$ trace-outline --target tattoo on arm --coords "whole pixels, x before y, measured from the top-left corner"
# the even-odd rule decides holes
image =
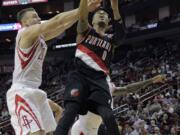
[[[77,26],[77,30],[78,34],[82,34],[88,30],[88,20],[82,20],[84,21],[80,20],[79,19]]]
[[[77,27],[77,30],[78,34],[83,34],[88,28],[88,13],[89,15],[88,8],[88,4],[87,0],[82,0],[80,1],[79,10],[79,19]]]
[[[147,80],[144,81],[138,82],[131,84],[127,85],[126,88],[127,86],[127,91],[136,91],[151,84],[153,83],[151,79]]]

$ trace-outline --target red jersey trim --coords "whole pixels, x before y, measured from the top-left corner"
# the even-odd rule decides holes
[[[77,49],[78,49],[82,52],[86,54],[90,57],[91,57],[94,62],[107,74],[109,74],[109,71],[105,64],[102,60],[102,59],[98,57],[100,56],[97,56],[94,52],[83,45],[81,44],[80,43],[77,47]]]

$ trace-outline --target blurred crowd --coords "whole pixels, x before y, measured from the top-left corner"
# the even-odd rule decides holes
[[[157,135],[178,135],[180,132],[180,113],[179,109],[180,105],[180,87],[178,86],[178,82],[180,74],[180,52],[180,48],[178,44],[172,44],[167,42],[166,44],[159,44],[155,46],[150,45],[145,47],[129,51],[128,52],[125,57],[124,64],[120,63],[113,64],[114,69],[111,73],[118,76],[113,78],[117,85],[123,86],[133,82],[142,81],[152,77],[158,74],[166,74],[168,80],[166,83],[167,86],[161,91],[160,87],[165,84],[154,84],[140,90],[136,93],[132,93],[114,98],[115,108],[119,106],[124,104],[128,104],[128,110],[123,117],[121,116],[119,119],[119,124],[122,131],[122,135],[150,135],[148,134]],[[148,100],[143,100],[141,97],[154,89],[158,89],[156,94],[152,93],[147,99]]]
[[[120,127],[121,127],[122,135],[174,135],[178,135],[180,132],[180,126],[179,128],[180,120],[180,114],[179,110],[180,100],[180,89],[176,90],[172,88],[169,89],[151,98],[151,100],[146,100],[148,101],[143,102],[137,97],[139,96],[130,96],[129,101],[129,108],[127,112],[126,110],[126,114],[122,115],[118,118]],[[136,104],[131,104],[134,103]]]

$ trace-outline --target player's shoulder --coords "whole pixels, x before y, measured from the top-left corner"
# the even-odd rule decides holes
[[[38,31],[34,29],[38,29],[40,24],[34,24],[34,25],[22,28],[23,29],[19,32],[18,33],[18,34],[21,38],[21,42],[23,42],[23,44],[26,43],[31,43],[29,44],[34,43],[34,41],[36,41],[40,36],[40,34],[36,34],[36,31]]]
[[[23,27],[21,31],[22,35],[26,34],[24,35],[29,36],[27,35],[31,36],[33,35],[29,35],[34,32],[32,31],[37,31],[37,30],[40,26],[40,24],[35,24],[27,27]]]

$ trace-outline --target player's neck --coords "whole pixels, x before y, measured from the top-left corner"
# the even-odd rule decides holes
[[[95,25],[94,28],[98,34],[101,34],[99,35],[104,36],[105,34],[106,29],[104,27],[100,27],[97,25]]]

